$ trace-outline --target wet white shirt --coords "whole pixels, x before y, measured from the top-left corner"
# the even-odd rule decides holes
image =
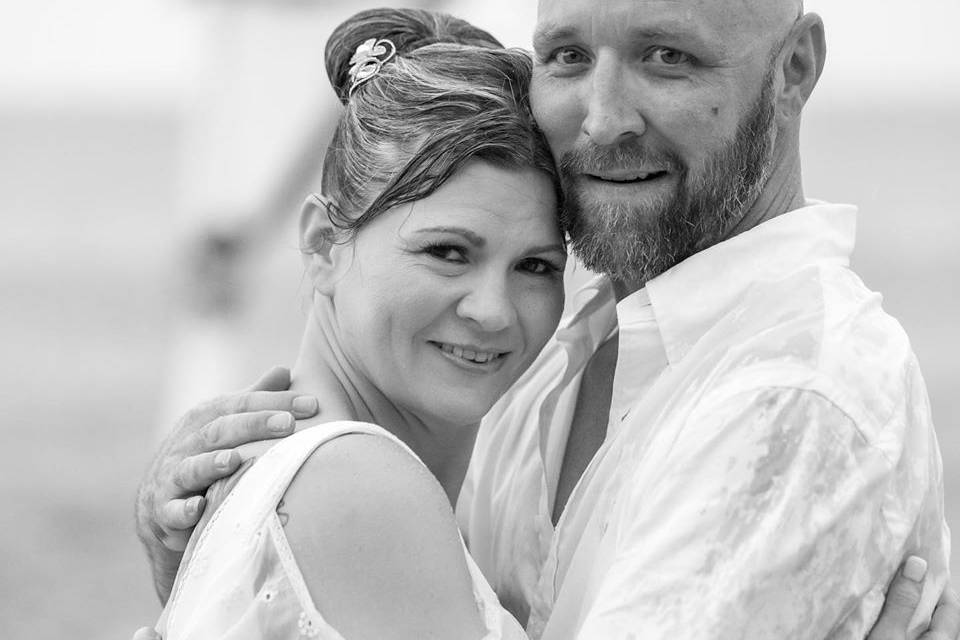
[[[506,607],[525,622],[531,638],[643,638],[864,638],[880,610],[884,590],[906,550],[917,552],[930,562],[924,596],[913,627],[928,619],[948,573],[949,537],[943,514],[941,464],[923,381],[905,331],[880,308],[881,296],[868,290],[848,266],[854,242],[856,208],[813,202],[691,257],[619,303],[602,277],[585,286],[574,299],[574,310],[534,365],[485,419],[458,506],[458,517],[472,554]],[[550,517],[582,371],[596,348],[619,330],[619,353],[606,439],[574,490],[555,529]]]

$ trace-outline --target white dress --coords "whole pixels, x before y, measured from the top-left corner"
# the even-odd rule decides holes
[[[315,449],[338,436],[354,433],[377,435],[394,441],[416,458],[415,454],[394,436],[375,424],[340,421],[311,427],[278,442],[244,474],[199,535],[188,563],[181,566],[170,599],[156,627],[165,640],[211,639],[284,639],[315,638],[327,640],[342,640],[342,636],[325,621],[313,602],[287,540],[276,509],[294,476]],[[522,628],[502,606],[464,547],[465,558],[473,581],[474,596],[487,630],[484,640],[526,638]]]

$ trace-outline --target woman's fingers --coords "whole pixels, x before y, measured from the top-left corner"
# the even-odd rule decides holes
[[[880,615],[866,640],[906,640],[909,624],[920,601],[924,577],[927,570],[927,561],[915,556],[909,556],[893,579],[887,591],[885,601]]]
[[[152,628],[148,627],[142,627],[135,632],[131,640],[162,640],[161,636]]]

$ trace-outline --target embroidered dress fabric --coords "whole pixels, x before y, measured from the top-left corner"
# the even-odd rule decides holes
[[[293,477],[314,450],[336,437],[351,433],[364,433],[389,438],[416,457],[402,442],[378,426],[359,422],[334,422],[306,429],[278,442],[243,475],[200,534],[188,563],[181,567],[170,600],[156,628],[165,640],[254,640],[259,638],[274,640],[313,638],[325,640],[342,640],[342,636],[325,621],[312,600],[284,533],[276,508]],[[484,640],[527,638],[520,626],[503,608],[464,548],[474,587],[474,595],[487,630]]]
[[[598,277],[574,298],[574,311],[520,382],[496,405],[482,424],[457,511],[468,547],[504,605],[526,624],[530,638],[569,639],[865,638],[879,612],[885,588],[905,553],[914,551],[929,561],[922,602],[910,626],[913,638],[928,619],[948,575],[949,537],[943,514],[941,463],[923,380],[906,335],[849,267],[856,217],[855,207],[812,202],[689,258],[617,304],[608,281]],[[584,366],[597,348],[617,332],[619,353],[606,438],[574,489],[555,528],[551,520],[555,491]]]

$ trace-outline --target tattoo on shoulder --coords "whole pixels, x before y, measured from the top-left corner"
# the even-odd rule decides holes
[[[279,520],[281,524],[281,526],[285,527],[289,520],[289,514],[285,510],[285,502],[281,499],[276,508],[276,512]]]

